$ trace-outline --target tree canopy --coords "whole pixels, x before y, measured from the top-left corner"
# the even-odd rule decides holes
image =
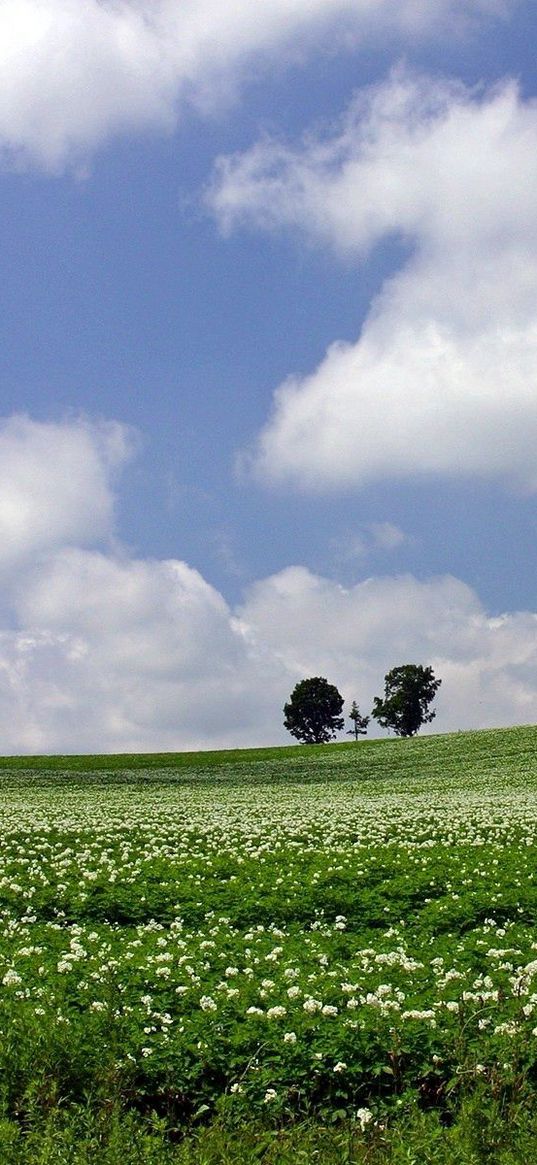
[[[284,706],[284,727],[296,738],[304,743],[326,743],[335,737],[336,732],[344,727],[344,719],[341,714],[344,701],[337,688],[322,677],[312,677],[300,681],[295,687],[288,702]]]
[[[375,696],[372,714],[382,727],[392,729],[397,735],[407,737],[414,735],[424,723],[432,721],[436,715],[435,711],[429,711],[429,706],[433,700],[442,681],[435,678],[432,667],[413,664],[406,664],[394,668],[385,675],[385,686],[384,699]]]

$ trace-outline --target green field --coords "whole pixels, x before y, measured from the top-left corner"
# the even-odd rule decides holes
[[[537,728],[523,728],[411,739],[219,753],[121,757],[3,758],[0,762],[1,839],[0,848],[0,1159],[4,1162],[135,1163],[302,1162],[531,1162],[537,1155],[537,1114],[533,1100],[537,1061]]]

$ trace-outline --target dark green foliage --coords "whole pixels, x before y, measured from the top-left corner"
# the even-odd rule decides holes
[[[335,1123],[306,1119],[297,1124],[270,1125],[267,1121],[250,1119],[239,1127],[224,1114],[209,1125],[196,1128],[169,1128],[155,1113],[145,1117],[108,1105],[95,1114],[89,1107],[60,1105],[40,1119],[24,1122],[0,1120],[0,1157],[3,1165],[257,1165],[311,1165],[315,1162],[324,1165],[480,1165],[528,1165],[537,1159],[537,1119],[532,1106],[514,1099],[507,1105],[485,1093],[468,1099],[454,1123],[443,1124],[435,1111],[424,1111],[402,1097],[398,1118],[386,1123],[381,1121],[362,1132],[358,1121],[352,1117]]]
[[[301,681],[297,684],[284,708],[284,727],[296,738],[306,744],[326,743],[335,737],[336,732],[344,727],[344,719],[341,714],[344,701],[336,687],[322,677],[312,677]]]
[[[415,735],[423,724],[433,720],[436,713],[428,710],[442,681],[436,679],[432,668],[413,664],[407,664],[393,668],[385,677],[385,686],[384,699],[375,697],[372,714],[382,727],[393,729],[397,736],[408,737]]]
[[[357,741],[359,735],[366,735],[370,717],[363,717],[360,713],[357,703],[354,700],[353,702],[349,718],[353,723],[352,729],[348,730],[347,735],[353,735]]]

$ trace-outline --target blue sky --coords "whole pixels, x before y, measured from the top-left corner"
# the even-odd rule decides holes
[[[255,21],[247,0],[152,1],[7,0],[0,15],[0,115],[2,283],[0,293],[0,531],[2,738],[4,752],[220,747],[284,741],[280,707],[304,674],[324,674],[367,712],[388,667],[411,660],[433,664],[443,681],[434,730],[537,720],[536,512],[537,364],[537,121],[535,52],[537,12],[531,0],[430,0],[265,0]]]

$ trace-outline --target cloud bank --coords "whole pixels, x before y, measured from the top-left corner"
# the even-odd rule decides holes
[[[114,499],[113,484],[115,473],[131,455],[136,444],[134,435],[127,426],[114,422],[95,423],[79,419],[63,423],[38,423],[23,414],[0,420],[0,571],[20,566],[41,554],[71,543],[82,545],[110,539],[114,531]]]
[[[366,38],[413,38],[431,31],[455,34],[463,21],[485,16],[504,17],[516,6],[516,0],[265,0],[259,5],[246,0],[134,0],[4,0],[0,7],[0,151],[4,164],[19,165],[35,164],[51,170],[82,163],[99,146],[117,134],[172,130],[185,109],[194,107],[201,112],[214,112],[227,102],[258,58],[277,54],[280,65],[287,52],[295,62],[316,43],[350,47]]]
[[[537,103],[523,100],[513,81],[486,92],[469,91],[461,83],[440,81],[398,70],[384,83],[360,94],[333,133],[309,137],[296,147],[264,139],[242,155],[220,159],[207,200],[225,232],[245,224],[263,230],[298,229],[309,238],[357,262],[381,241],[397,240],[407,255],[375,299],[356,343],[334,343],[317,369],[303,379],[289,378],[275,393],[273,413],[247,461],[261,479],[315,490],[354,487],[371,480],[426,475],[495,477],[533,492],[537,487],[535,452],[537,434]]]
[[[346,588],[296,565],[252,585],[236,610],[193,568],[178,560],[135,559],[114,540],[113,508],[117,470],[133,438],[119,426],[70,421],[53,425],[16,417],[2,424],[2,459],[14,484],[8,509],[10,539],[0,595],[0,737],[2,753],[147,751],[257,745],[290,741],[282,726],[282,707],[298,679],[322,673],[367,712],[388,668],[403,662],[429,662],[443,681],[434,730],[537,721],[537,615],[532,612],[509,613],[491,620],[473,590],[452,576],[422,580],[409,576],[366,579]]]

